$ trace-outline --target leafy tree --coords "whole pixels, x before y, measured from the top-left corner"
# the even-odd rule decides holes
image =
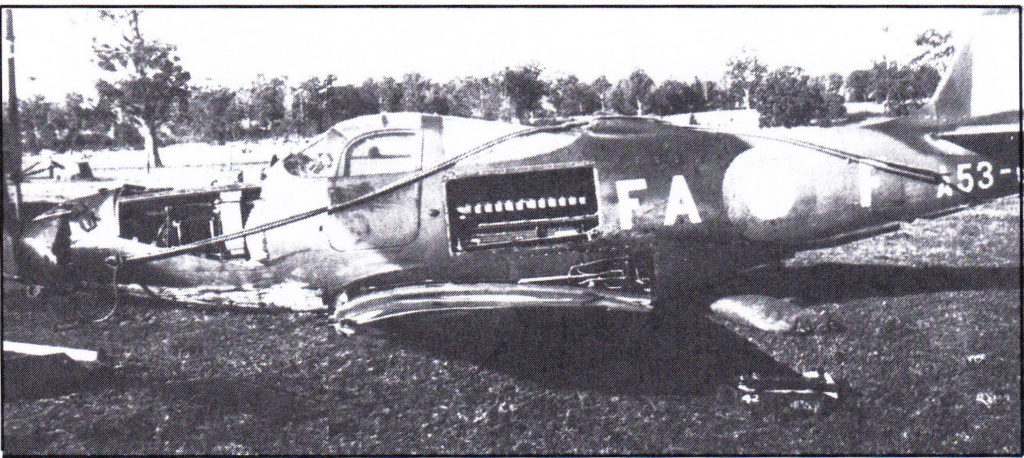
[[[721,110],[731,108],[730,102],[728,98],[728,94],[713,81],[708,81],[704,84],[705,88],[706,108],[714,110]]]
[[[379,81],[375,81],[371,78],[364,82],[361,88],[365,94],[371,94],[376,99],[379,109],[384,112],[394,112],[401,111],[402,107],[403,92],[402,87],[393,77],[386,77]]]
[[[283,104],[285,115],[280,132],[277,134],[282,134],[287,141],[292,135],[299,134],[301,127],[301,121],[299,118],[299,114],[296,110],[295,100],[299,95],[299,89],[287,83],[287,79],[285,77],[285,85],[283,93]]]
[[[468,77],[457,80],[453,80],[444,85],[443,89],[449,98],[451,104],[449,114],[457,116],[468,117],[480,116],[478,109],[481,104],[481,100],[483,93],[483,85],[480,79],[472,77]]]
[[[830,74],[813,79],[812,88],[820,94],[821,98],[821,105],[816,110],[814,117],[824,126],[830,126],[833,121],[844,117],[847,113],[845,105],[845,99],[840,93],[842,87],[841,76],[837,74]]]
[[[83,96],[74,92],[66,96],[64,106],[56,108],[55,112],[57,115],[52,121],[57,131],[59,146],[59,150],[67,150],[77,141],[81,131],[85,128],[83,116],[85,109]]]
[[[780,126],[791,127],[808,124],[811,120],[822,113],[825,103],[819,87],[813,87],[810,83],[810,78],[800,68],[788,66],[769,72],[756,88],[751,96],[752,105],[760,114],[760,121],[763,126]]]
[[[322,80],[318,77],[311,78],[300,84],[294,101],[295,111],[302,127],[304,135],[313,135],[321,133],[340,121],[367,114],[377,113],[379,107],[373,94],[353,85],[335,86],[335,75],[328,75]]]
[[[757,56],[745,48],[740,55],[731,57],[727,65],[727,71],[724,77],[724,86],[728,96],[729,102],[732,108],[752,108],[751,96],[757,90],[768,68],[760,62]]]
[[[599,95],[601,106],[600,110],[604,112],[609,110],[612,93],[614,87],[604,75],[601,75],[590,84],[592,90]]]
[[[867,99],[874,102],[884,102],[889,98],[888,93],[896,78],[896,74],[898,70],[898,63],[883,60],[874,63],[869,72],[871,78],[870,81],[869,90]]]
[[[895,69],[892,73],[886,93],[885,105],[888,113],[894,115],[905,115],[922,105],[924,100],[933,94],[942,77],[937,70],[929,66],[921,66],[915,69],[908,66],[903,66]]]
[[[136,135],[124,135],[120,129],[114,114],[109,106],[85,100],[79,93],[69,93],[63,104],[48,101],[41,96],[19,101],[20,122],[24,151],[35,153],[45,149],[61,152],[72,150],[107,148],[117,145],[141,145],[141,138]]]
[[[845,81],[850,101],[872,101],[885,104],[887,112],[892,115],[905,115],[921,105],[924,99],[932,95],[941,79],[941,72],[948,67],[949,60],[955,52],[954,46],[949,42],[951,34],[938,32],[933,29],[929,29],[918,36],[915,41],[921,52],[906,65],[895,62],[884,60],[874,62],[870,69],[853,71]]]
[[[449,114],[459,116],[480,118],[490,120],[502,119],[507,120],[511,119],[512,114],[504,94],[502,72],[483,78],[467,77],[449,82],[439,88],[439,92],[444,94],[449,104]]]
[[[695,77],[693,83],[689,86],[693,92],[693,102],[691,111],[695,112],[708,110],[708,97],[705,85],[699,78]]]
[[[835,120],[844,117],[847,113],[844,97],[837,92],[827,91],[822,92],[823,105],[816,114],[816,118],[822,121],[822,125],[830,125]]]
[[[258,137],[262,137],[279,130],[284,120],[286,112],[284,100],[287,89],[283,79],[279,78],[267,79],[262,75],[258,75],[256,80],[252,84],[249,89],[244,92],[244,104],[245,116],[250,126],[250,130],[255,130]]]
[[[612,110],[618,113],[628,115],[643,115],[644,111],[644,107],[649,107],[651,100],[651,93],[654,86],[653,80],[642,70],[637,69],[628,77],[619,81],[611,92],[609,99],[608,107]]]
[[[194,89],[189,105],[189,128],[193,134],[205,141],[223,144],[228,141],[237,139],[239,124],[243,116],[243,109],[237,101],[235,91],[227,88],[219,88]]]
[[[428,101],[431,82],[418,73],[409,73],[404,75],[401,85],[402,92],[401,107],[402,111],[412,111],[421,112],[428,111]]]
[[[607,103],[609,111],[619,114],[626,115],[637,115],[637,107],[635,103],[630,100],[628,85],[625,80],[620,80],[610,92]]]
[[[522,122],[540,108],[541,98],[548,93],[548,85],[540,79],[542,69],[534,64],[513,69],[507,67],[502,74],[502,87],[514,110],[515,118]]]
[[[848,84],[851,88],[851,100],[858,100],[860,95],[865,95],[864,99],[880,103],[884,103],[888,112],[894,115],[902,115],[921,105],[921,100],[933,94],[941,78],[940,72],[927,64],[914,67],[886,61],[874,62],[873,68],[862,73],[855,72],[851,74]],[[869,80],[866,86],[866,94],[859,93],[864,82],[860,80],[865,77]]]
[[[956,50],[954,45],[950,40],[952,33],[948,32],[944,34],[939,32],[934,29],[929,29],[922,33],[914,40],[919,49],[919,54],[910,61],[909,65],[913,67],[924,66],[929,66],[937,70],[940,74],[945,72]]]
[[[310,78],[300,84],[293,102],[293,109],[301,127],[300,130],[303,135],[314,135],[324,131],[332,125],[327,109],[328,101],[331,96],[330,92],[335,80],[334,75],[328,75],[322,80],[318,77]]]
[[[89,104],[82,95],[75,93],[69,93],[63,106],[65,132],[62,144],[57,149],[63,151],[68,150],[93,149],[113,146],[116,140],[113,127],[116,122],[116,117],[109,107],[98,104]]]
[[[175,46],[147,39],[142,34],[139,22],[140,13],[136,10],[129,10],[124,13],[101,12],[101,17],[124,30],[121,41],[116,43],[94,43],[93,49],[100,68],[112,74],[113,83],[102,79],[95,84],[102,99],[109,100],[120,115],[133,123],[145,140],[146,146],[150,153],[150,163],[156,167],[163,167],[160,157],[157,134],[160,127],[170,119],[176,107],[188,102],[190,74],[179,64]]]
[[[686,84],[673,80],[666,80],[659,86],[652,91],[651,95],[650,112],[654,114],[662,116],[681,113],[685,111],[688,104],[685,93],[689,89]]]
[[[924,98],[932,96],[937,89],[938,85],[941,81],[942,77],[940,70],[930,66],[925,65],[914,70],[914,79],[916,92],[915,96],[918,98]]]
[[[641,69],[636,69],[626,78],[620,81],[613,93],[613,108],[620,113],[625,114],[629,114],[644,115],[644,106],[649,105],[651,93],[654,86],[654,81]]]
[[[593,87],[579,81],[576,76],[572,75],[557,80],[551,90],[549,97],[556,110],[557,114],[561,116],[575,116],[592,114],[601,108],[601,97]]]
[[[378,111],[376,101],[365,94],[355,86],[351,85],[336,87],[331,87],[328,91],[328,97],[323,112],[326,117],[326,125],[321,131],[325,130],[338,122],[358,116],[362,115],[376,113]]]
[[[448,92],[448,86],[435,83],[431,83],[427,91],[425,112],[441,115],[449,115],[453,107],[453,102]]]
[[[843,87],[844,79],[842,75],[838,73],[831,73],[825,76],[825,84],[828,92],[839,93]]]
[[[36,96],[31,99],[20,101],[19,106],[20,118],[26,151],[37,153],[43,149],[53,149],[56,143],[57,135],[51,123],[52,114],[55,110],[54,104],[48,102],[41,96]]]
[[[504,87],[505,78],[503,72],[498,72],[482,79],[481,82],[483,90],[479,108],[482,118],[490,120],[497,120],[510,121],[515,117],[515,113]]]
[[[66,114],[60,105],[47,101],[41,96],[36,96],[31,99],[22,103],[20,107],[21,120],[25,133],[25,143],[27,151],[38,152],[44,149],[48,149],[62,152],[67,123]]]
[[[654,80],[641,69],[636,69],[628,78],[628,92],[630,99],[636,103],[638,115],[643,115],[645,102],[649,103],[649,98],[654,85]]]
[[[694,87],[675,80],[666,80],[651,93],[650,112],[663,116],[689,112],[702,111],[706,108],[703,93],[699,86]]]
[[[849,99],[852,102],[863,102],[869,100],[872,84],[872,72],[868,70],[855,70],[847,77],[845,82]]]

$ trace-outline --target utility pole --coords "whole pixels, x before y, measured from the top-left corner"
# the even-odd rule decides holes
[[[4,172],[9,179],[14,184],[15,190],[14,208],[16,221],[20,221],[23,213],[22,208],[23,197],[21,188],[22,174],[22,150],[20,130],[20,123],[18,113],[18,100],[16,91],[14,34],[13,29],[13,13],[9,7],[6,11],[6,51],[8,62],[8,126],[5,126],[3,138],[4,142],[3,158]]]

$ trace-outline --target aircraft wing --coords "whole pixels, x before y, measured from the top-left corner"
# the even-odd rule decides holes
[[[333,318],[339,321],[344,332],[351,333],[350,325],[360,325],[413,314],[433,312],[494,310],[529,307],[534,308],[559,308],[592,307],[631,312],[647,312],[653,309],[649,296],[619,293],[585,288],[554,286],[498,284],[479,283],[475,284],[432,284],[407,286],[375,292],[357,297],[339,306]]]
[[[1021,130],[1020,124],[1013,124],[1008,123],[1004,124],[964,126],[934,136],[939,139],[948,141],[968,150],[989,156],[996,154],[1005,154],[1019,149],[1019,138]]]

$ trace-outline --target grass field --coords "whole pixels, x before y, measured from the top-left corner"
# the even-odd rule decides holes
[[[107,297],[82,294],[29,299],[5,289],[3,300],[3,339],[100,349],[114,367],[91,375],[83,389],[50,396],[6,396],[3,403],[3,450],[10,453],[270,453],[483,454],[506,453],[609,454],[1021,454],[1020,377],[1020,199],[1015,197],[936,220],[911,224],[898,232],[833,249],[804,252],[781,268],[751,273],[720,284],[719,294],[755,293],[799,297],[803,303],[828,311],[841,330],[805,335],[773,334],[712,320],[657,319],[624,315],[524,312],[405,320],[348,338],[337,336],[321,316],[244,314],[150,307],[131,308],[102,323],[78,323],[79,316],[101,316],[110,307]],[[822,368],[851,386],[847,400],[828,412],[809,413],[777,405],[741,403],[734,387],[739,374],[800,371]]]

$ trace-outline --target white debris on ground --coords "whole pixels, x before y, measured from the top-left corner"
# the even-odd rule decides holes
[[[264,309],[301,312],[327,310],[319,290],[310,288],[303,282],[288,281],[265,288],[240,287],[232,285],[193,287],[173,287],[126,285],[118,286],[121,291],[138,297],[154,297],[176,303],[246,309]]]
[[[999,397],[989,392],[979,392],[976,396],[975,400],[986,407],[991,408],[999,399]]]
[[[711,310],[717,314],[731,321],[750,326],[769,332],[796,332],[805,333],[815,331],[822,318],[815,310],[798,306],[788,298],[781,299],[762,295],[738,295],[721,298],[710,305]]]

